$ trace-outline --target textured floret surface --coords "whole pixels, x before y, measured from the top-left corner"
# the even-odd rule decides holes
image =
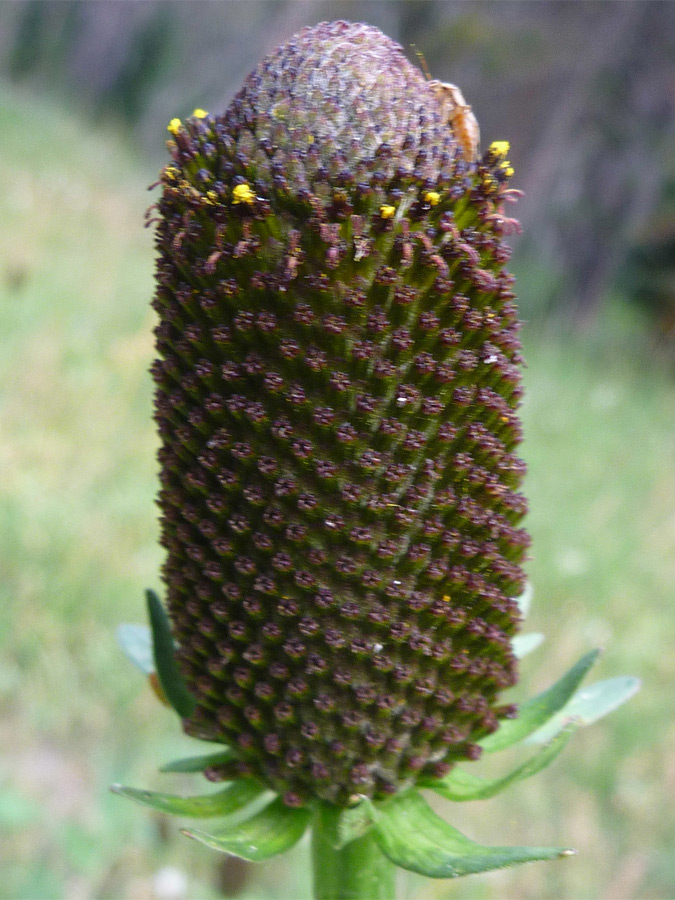
[[[172,129],[171,162],[161,173],[161,196],[153,211],[157,225],[156,417],[160,435],[162,541],[168,553],[163,571],[182,670],[198,705],[185,726],[190,733],[234,746],[237,760],[209,773],[214,778],[255,775],[296,805],[315,795],[342,805],[356,795],[382,797],[431,774],[441,776],[459,759],[478,756],[477,742],[512,710],[499,704],[499,692],[515,682],[514,635],[527,535],[519,526],[526,505],[518,490],[525,469],[517,456],[520,348],[500,202],[505,180],[496,155],[467,161],[425,80],[396,44],[371,27],[334,22],[305,30],[258,65],[223,116],[195,116]]]

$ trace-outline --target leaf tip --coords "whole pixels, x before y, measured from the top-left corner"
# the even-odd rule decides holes
[[[572,857],[576,856],[578,852],[576,849],[570,848],[560,850],[559,854],[559,858],[563,858]]]

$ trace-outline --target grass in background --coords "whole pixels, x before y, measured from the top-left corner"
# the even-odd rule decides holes
[[[169,897],[156,876],[164,866],[176,866],[188,880],[183,896],[196,900],[219,897],[218,882],[232,885],[240,867],[179,836],[175,825],[108,793],[111,781],[178,791],[199,783],[156,774],[156,765],[200,746],[181,736],[174,716],[159,705],[116,648],[114,626],[143,618],[142,589],[157,585],[161,555],[157,545],[155,439],[151,421],[152,235],[141,227],[154,167],[137,159],[114,133],[89,133],[81,121],[49,105],[0,87],[3,165],[0,171],[0,457],[3,485],[0,501],[0,827],[4,857],[0,897],[76,900]],[[483,842],[550,843],[579,847],[579,857],[450,883],[404,878],[400,889],[410,898],[466,898],[470,900],[661,897],[673,895],[675,817],[669,800],[675,789],[675,732],[671,686],[675,677],[673,598],[675,579],[675,382],[644,353],[644,340],[627,340],[635,325],[612,313],[585,339],[526,333],[528,368],[524,413],[535,598],[531,626],[548,634],[547,645],[524,662],[521,694],[547,685],[592,645],[607,646],[596,678],[632,673],[645,679],[642,693],[625,708],[577,737],[552,769],[494,801],[442,808],[456,825]],[[242,897],[298,899],[307,890],[305,847],[254,871]]]

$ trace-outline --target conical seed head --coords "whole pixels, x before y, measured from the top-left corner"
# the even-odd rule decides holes
[[[290,805],[318,796],[343,805],[354,795],[383,796],[479,753],[477,743],[509,710],[498,705],[498,692],[516,681],[512,645],[527,537],[517,526],[526,508],[519,487],[524,467],[513,452],[519,440],[519,347],[510,276],[503,271],[505,164],[496,150],[478,162],[466,161],[435,94],[397,46],[372,27],[335,23],[306,29],[258,66],[224,115],[171,122],[173,162],[163,170],[158,211],[156,414],[160,435],[162,535],[167,554],[164,573],[182,668],[198,704],[187,731],[235,746],[239,762],[212,777],[254,774],[282,793]]]

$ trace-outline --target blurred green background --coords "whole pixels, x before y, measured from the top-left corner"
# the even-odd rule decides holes
[[[115,646],[115,625],[144,619],[142,589],[158,582],[155,439],[151,418],[152,234],[142,227],[149,185],[164,160],[165,122],[197,106],[220,111],[259,58],[304,25],[340,17],[371,22],[405,45],[422,49],[434,76],[459,84],[478,115],[485,140],[510,139],[525,235],[514,242],[528,366],[523,410],[535,602],[531,625],[548,634],[547,644],[524,662],[515,698],[543,687],[593,645],[607,647],[596,677],[630,674],[643,678],[643,691],[628,705],[578,736],[550,770],[491,802],[439,807],[457,827],[481,842],[549,843],[579,848],[576,858],[447,883],[402,876],[400,897],[481,900],[620,900],[675,897],[675,728],[673,699],[675,618],[675,4],[665,2],[543,3],[517,2],[102,2],[9,2],[0,5],[0,632],[0,898],[90,900],[206,900],[224,896],[297,900],[308,895],[307,846],[257,869],[216,855],[180,836],[176,824],[108,793],[111,782],[178,791],[201,787],[195,777],[158,775],[158,764],[195,750]]]

